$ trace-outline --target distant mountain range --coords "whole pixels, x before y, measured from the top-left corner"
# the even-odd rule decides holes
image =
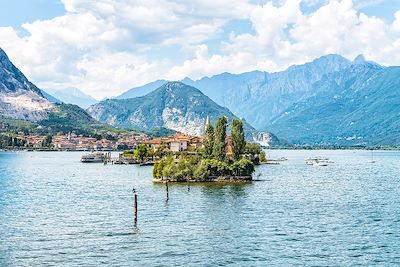
[[[400,137],[398,123],[395,118],[400,116],[399,110],[400,102],[400,76],[395,74],[397,67],[388,68],[365,60],[364,56],[358,56],[353,62],[339,55],[327,55],[305,64],[293,66],[282,72],[270,73],[257,71],[240,74],[224,73],[210,77],[206,77],[196,81],[186,78],[182,82],[197,88],[218,104],[226,107],[235,114],[260,130],[269,129],[281,138],[294,143],[305,144],[346,145],[400,145]],[[137,92],[141,94],[155,90],[152,83],[141,87]],[[120,96],[119,99],[136,94],[137,88],[133,88]],[[371,96],[367,94],[373,94],[374,102],[370,102]],[[160,80],[157,85],[168,81]],[[374,120],[369,116],[374,113]],[[388,106],[392,108],[383,108]]]
[[[125,99],[109,99],[89,107],[88,111],[92,116],[98,120],[120,128],[128,128],[149,131],[164,127],[170,129],[192,135],[202,135],[204,130],[206,118],[210,117],[212,124],[221,116],[226,116],[229,122],[234,118],[237,118],[230,110],[217,104],[197,89],[180,82],[167,82],[152,92],[140,97]],[[248,139],[258,141],[265,144],[275,142],[277,142],[277,138],[273,135],[267,132],[258,132],[249,124],[245,122],[245,131]]]
[[[400,67],[383,67],[359,58],[345,69],[326,75],[318,82],[313,85],[314,94],[297,102],[283,112],[270,123],[269,128],[276,132],[279,136],[296,143],[352,145],[356,144],[379,145],[400,145]]]
[[[50,96],[51,97],[56,98],[49,101],[53,101],[52,102],[57,100],[62,102],[64,103],[77,105],[85,109],[94,104],[98,102],[97,100],[90,96],[86,94],[80,90],[76,88],[67,88],[59,90],[47,89],[46,91]]]
[[[304,98],[313,93],[313,84],[321,79],[324,75],[347,68],[352,62],[339,55],[328,55],[315,60],[312,62],[298,66],[293,66],[284,71],[275,73],[271,73],[256,71],[240,74],[236,74],[224,73],[210,77],[206,77],[196,81],[186,78],[182,82],[197,88],[219,105],[226,107],[239,117],[243,117],[252,125],[258,129],[266,129],[271,120],[300,99]],[[154,88],[153,84],[161,84],[167,81],[160,80],[138,88],[134,88],[117,97],[119,99],[128,98],[134,96],[140,92],[140,95],[151,92]]]

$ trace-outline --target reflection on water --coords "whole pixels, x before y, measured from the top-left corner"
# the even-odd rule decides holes
[[[270,156],[277,158],[284,156],[290,159],[280,165],[258,166],[256,176],[260,181],[244,184],[189,184],[169,184],[169,198],[166,202],[166,188],[164,184],[152,184],[151,179],[151,167],[140,167],[132,165],[119,165],[83,164],[79,163],[80,153],[44,152],[14,153],[0,153],[0,266],[82,265],[86,266],[103,264],[117,266],[147,265],[151,266],[164,265],[240,265],[284,265],[375,265],[384,266],[400,264],[400,180],[400,151],[374,152],[375,163],[371,165],[371,153],[367,151],[267,151]],[[326,167],[308,166],[304,165],[304,157],[327,156],[336,163]],[[134,226],[133,213],[134,198],[132,191],[133,186],[138,192],[138,223]]]

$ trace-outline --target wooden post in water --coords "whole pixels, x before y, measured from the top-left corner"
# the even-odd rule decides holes
[[[167,179],[165,185],[166,183],[166,193],[167,199],[166,199],[168,202],[169,198],[169,192],[168,181]]]
[[[133,212],[134,210],[134,223],[135,227],[137,223],[137,213],[138,209],[137,204],[138,206],[137,201],[137,196],[135,188],[133,188],[134,198],[134,207]]]

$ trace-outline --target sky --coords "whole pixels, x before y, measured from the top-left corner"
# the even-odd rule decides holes
[[[118,95],[131,88],[159,79],[178,80],[188,77],[196,79],[225,72],[238,73],[256,70],[272,72],[283,70],[294,64],[302,64],[327,54],[340,54],[351,60],[361,53],[368,59],[383,65],[400,65],[400,0],[161,0],[0,0],[0,44],[15,65],[33,82],[42,89],[54,90],[75,87],[98,99]]]

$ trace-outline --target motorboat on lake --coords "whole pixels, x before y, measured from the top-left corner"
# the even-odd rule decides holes
[[[305,162],[307,165],[318,166],[328,166],[329,163],[334,163],[328,159],[330,158],[318,157],[307,157],[309,158],[305,158]]]

